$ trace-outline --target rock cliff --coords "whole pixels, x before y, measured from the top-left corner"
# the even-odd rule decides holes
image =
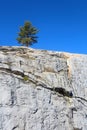
[[[0,130],[87,130],[87,77],[86,79],[87,73],[87,55],[80,55],[61,52],[57,52],[42,50],[36,50],[31,48],[23,47],[0,47]]]

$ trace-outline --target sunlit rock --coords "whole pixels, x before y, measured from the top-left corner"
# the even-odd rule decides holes
[[[0,47],[0,130],[87,130],[87,77],[87,55],[80,55],[61,52],[57,52],[41,50],[36,50],[31,48],[23,47]]]

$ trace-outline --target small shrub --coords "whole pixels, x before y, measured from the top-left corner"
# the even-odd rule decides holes
[[[24,81],[28,81],[29,77],[28,79],[28,76],[25,76],[23,77]]]

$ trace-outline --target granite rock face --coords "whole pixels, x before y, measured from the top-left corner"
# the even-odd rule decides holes
[[[0,130],[87,130],[87,74],[87,55],[80,55],[72,54],[61,52],[57,52],[41,50],[35,50],[31,48],[23,47],[0,47]]]

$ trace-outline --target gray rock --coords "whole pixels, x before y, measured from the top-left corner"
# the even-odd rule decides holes
[[[61,52],[57,52],[42,50],[36,50],[31,48],[23,47],[0,47],[0,130],[87,130],[87,77],[87,55],[80,55]]]

